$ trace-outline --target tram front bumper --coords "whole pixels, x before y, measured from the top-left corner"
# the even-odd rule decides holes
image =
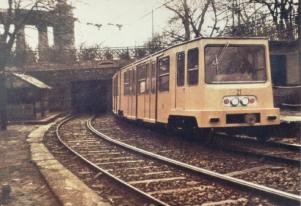
[[[276,125],[280,124],[280,113],[278,108],[264,109],[260,109],[256,109],[240,110],[219,111],[213,110],[215,111],[201,111],[197,112],[196,119],[197,119],[198,127],[203,128],[228,127],[233,127],[256,126],[261,126]]]

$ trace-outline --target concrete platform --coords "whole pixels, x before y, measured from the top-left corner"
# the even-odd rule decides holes
[[[45,118],[38,120],[32,120],[18,121],[14,121],[8,123],[10,124],[32,124],[41,125],[48,124],[52,122],[59,117],[63,115],[61,112],[55,112],[53,113],[49,113]]]
[[[33,161],[37,166],[47,182],[53,192],[58,198],[62,205],[71,206],[109,206],[110,204],[106,202],[92,190],[68,170],[64,168],[64,166],[57,161],[44,145],[42,141],[45,133],[52,125],[53,123],[43,126],[42,126],[30,133],[28,140]]]
[[[56,206],[60,205],[57,199],[48,186],[46,182],[35,165],[31,161],[30,150],[26,140],[27,136],[32,130],[38,127],[31,125],[9,125],[6,131],[0,131],[0,155],[1,153],[0,161],[0,205],[11,206],[34,206],[32,205],[41,206]],[[11,191],[9,195],[5,195],[1,194],[1,190],[3,189],[3,185],[7,185],[6,187],[10,188]]]
[[[301,123],[301,111],[295,111],[285,110],[281,110],[280,113],[281,117],[280,115],[280,121],[283,123]]]

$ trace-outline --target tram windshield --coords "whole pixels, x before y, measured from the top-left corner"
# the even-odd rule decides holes
[[[266,74],[265,53],[265,49],[263,46],[251,45],[232,45],[227,44],[223,45],[210,45],[206,46],[205,51],[205,75],[206,83],[233,83],[256,82],[264,82],[267,78]]]

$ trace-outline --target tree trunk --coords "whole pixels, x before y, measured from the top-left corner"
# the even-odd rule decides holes
[[[0,42],[0,131],[2,130],[6,130],[7,128],[7,96],[5,78],[6,80],[5,71],[5,66],[9,57],[7,54],[7,46],[4,42]]]
[[[298,9],[297,23],[298,25],[298,36],[299,52],[299,71],[301,71],[301,0],[299,0]],[[299,79],[299,83],[301,84],[301,79]]]
[[[6,130],[7,128],[7,95],[5,81],[5,75],[4,68],[0,68],[0,130]]]
[[[185,20],[183,20],[184,27],[185,31],[185,41],[186,41],[190,40],[191,36],[190,35],[190,26],[189,28],[190,24],[189,21]]]
[[[187,0],[185,0],[183,3],[184,13],[184,17],[183,21],[185,32],[185,38],[186,42],[188,39],[189,41],[191,37],[190,32],[191,34],[190,29],[189,14],[189,9],[187,4]]]

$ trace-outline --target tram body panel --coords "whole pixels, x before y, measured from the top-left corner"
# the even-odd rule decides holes
[[[119,79],[121,90],[119,99],[120,105],[117,105],[124,117],[132,119],[139,119],[146,122],[153,122],[167,124],[174,118],[179,119],[195,118],[198,128],[214,128],[279,125],[279,108],[274,108],[269,58],[268,41],[264,39],[228,39],[204,38],[181,44],[170,48],[132,64],[121,70]],[[136,67],[136,79],[128,80],[127,74],[129,69]],[[136,86],[136,92],[129,92],[125,87],[131,88]]]

